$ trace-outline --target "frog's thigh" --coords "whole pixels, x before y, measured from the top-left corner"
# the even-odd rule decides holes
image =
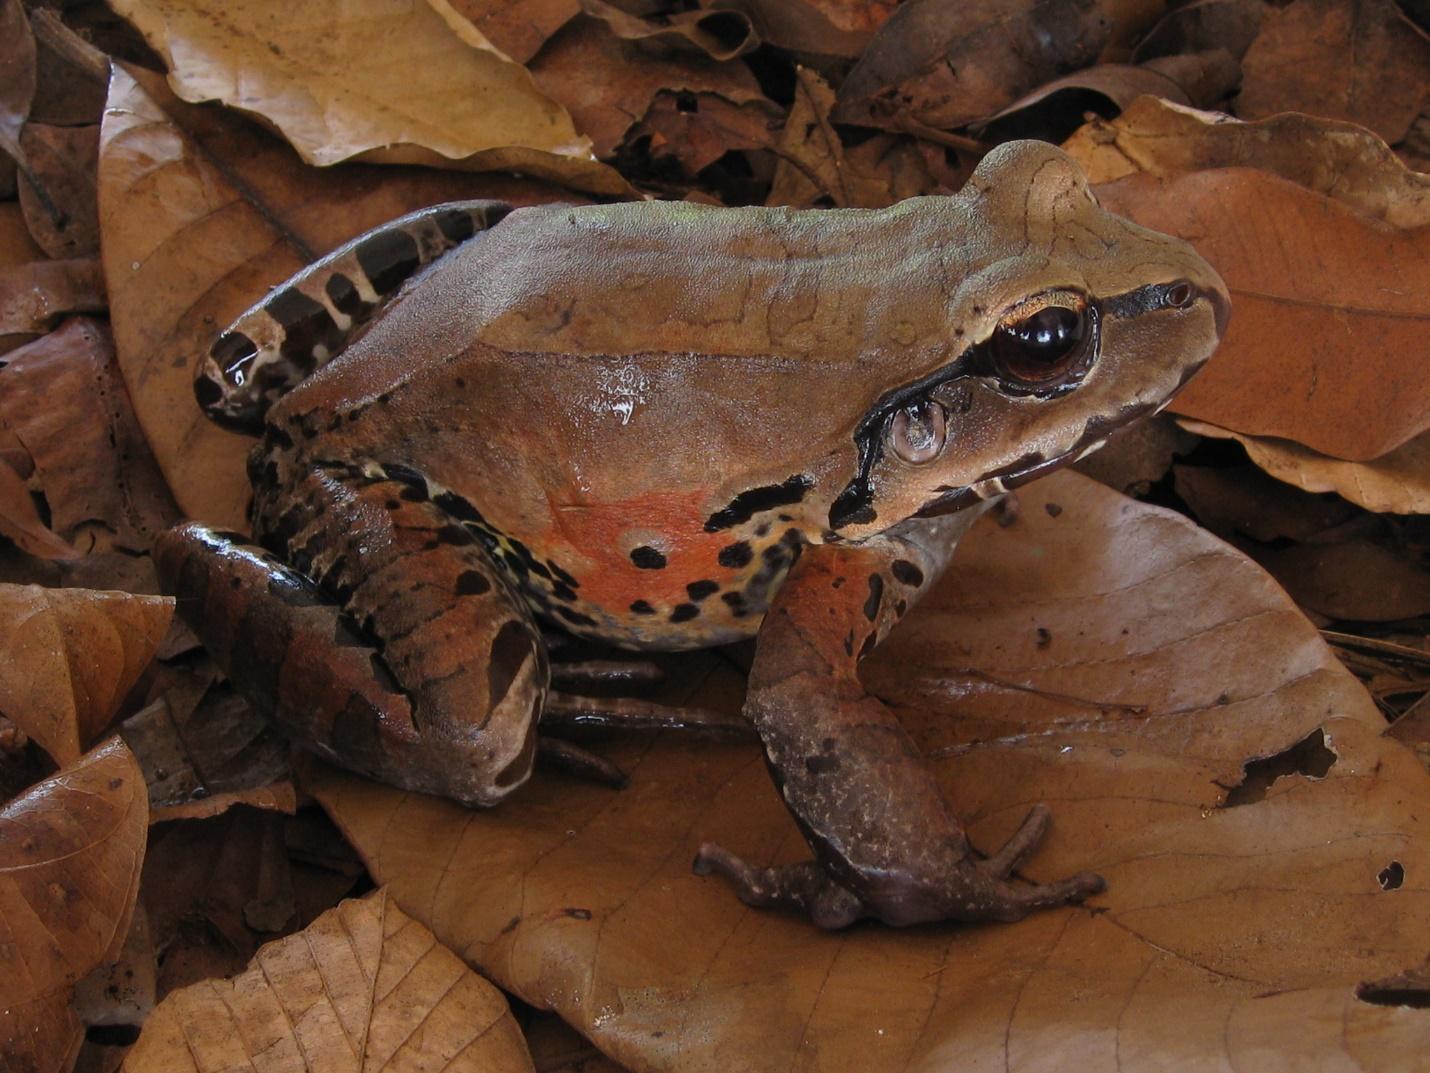
[[[215,656],[260,710],[268,710],[289,732],[329,759],[389,783],[478,805],[494,804],[529,776],[536,750],[536,725],[549,682],[546,657],[529,612],[484,552],[453,519],[399,481],[367,479],[353,474],[313,471],[275,518],[260,492],[256,513],[272,544],[285,544],[297,571],[190,526],[166,536],[169,583]]]

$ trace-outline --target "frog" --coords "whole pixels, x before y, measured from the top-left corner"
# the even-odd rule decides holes
[[[1020,485],[1086,455],[1131,421],[1162,409],[1210,357],[1226,329],[1231,302],[1220,275],[1186,243],[1103,210],[1077,164],[1054,145],[1017,140],[989,150],[958,193],[916,197],[879,209],[734,207],[651,200],[588,205],[457,202],[420,211],[363,234],[283,283],[221,333],[195,375],[196,400],[215,421],[261,435],[250,457],[252,537],[189,522],[163,535],[154,554],[165,589],[243,695],[310,750],[361,775],[477,808],[497,805],[528,781],[554,700],[552,651],[561,637],[647,654],[753,642],[743,714],[759,737],[774,785],[811,850],[799,864],[762,864],[712,842],[697,847],[694,871],[723,877],[747,905],[793,911],[830,930],[869,918],[895,926],[947,921],[1004,921],[1086,900],[1106,886],[1092,871],[1035,883],[1022,870],[1051,824],[1039,803],[1001,848],[977,851],[905,728],[859,678],[859,664],[943,576],[960,538],[979,515]]]

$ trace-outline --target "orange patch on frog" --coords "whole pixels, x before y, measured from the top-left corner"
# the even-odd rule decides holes
[[[717,564],[717,553],[737,538],[728,531],[705,533],[703,526],[709,512],[709,490],[674,493],[651,493],[616,502],[553,504],[551,528],[536,541],[543,551],[568,568],[580,584],[580,598],[619,611],[642,599],[656,606],[671,606],[688,601],[687,584],[704,579],[724,583],[739,572]],[[630,551],[643,543],[655,546],[665,555],[666,566],[655,569],[640,569],[631,562]],[[649,541],[630,541],[632,531],[652,534]]]

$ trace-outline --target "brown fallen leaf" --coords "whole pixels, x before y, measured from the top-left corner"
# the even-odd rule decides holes
[[[14,333],[42,334],[56,326],[67,315],[102,313],[107,307],[104,278],[98,260],[94,258],[38,261],[0,269],[0,336]]]
[[[978,136],[994,144],[1010,139],[1031,137],[1061,143],[1084,123],[1088,112],[1108,118],[1119,113],[1133,101],[1145,95],[1185,105],[1194,104],[1205,107],[1224,99],[1240,83],[1240,69],[1230,54],[1220,49],[1192,55],[1155,58],[1140,66],[1121,64],[1100,64],[1051,81],[998,112],[974,128]]]
[[[518,1073],[534,1067],[504,997],[436,941],[430,931],[404,914],[384,890],[363,899],[346,901],[319,918],[302,933],[263,947],[249,970],[232,981],[206,980],[170,994],[155,1010],[123,1065],[125,1073],[176,1073],[231,1068],[316,1070],[438,1069],[452,1073]]]
[[[164,635],[173,612],[173,600],[165,597],[0,584],[0,711],[38,743],[61,767],[74,761],[110,723]]]
[[[1390,622],[1430,615],[1430,569],[1410,556],[1372,539],[1351,539],[1330,543],[1303,544],[1290,547],[1256,549],[1255,558],[1279,581],[1298,604],[1328,619],[1357,622]]]
[[[668,158],[677,161],[686,177],[693,178],[731,151],[769,149],[776,139],[782,117],[778,108],[770,102],[762,100],[738,104],[713,93],[679,94],[664,90],[655,95],[645,115],[628,133],[627,140],[632,143],[648,137],[648,150],[654,159]]]
[[[1245,80],[1236,104],[1237,115],[1252,120],[1285,111],[1299,111],[1352,122],[1371,129],[1390,144],[1400,141],[1424,109],[1430,89],[1430,40],[1401,12],[1393,0],[1360,0],[1349,4],[1333,0],[1298,0],[1282,9],[1272,8],[1243,60]]]
[[[843,144],[830,119],[835,100],[835,92],[818,73],[804,66],[795,66],[794,99],[773,151],[780,158],[765,204],[807,208],[823,198],[835,208],[853,205]]]
[[[42,519],[26,482],[10,465],[0,460],[0,534],[7,538],[26,554],[52,561],[78,559],[83,553],[51,530]]]
[[[53,126],[32,122],[26,125],[20,141],[30,170],[19,181],[19,198],[31,233],[50,258],[91,258],[99,254],[99,243],[95,178],[99,133],[98,124],[79,126]]]
[[[1207,141],[1237,153],[1237,164],[1135,173],[1094,187],[1101,203],[1109,210],[1191,240],[1225,278],[1232,292],[1234,311],[1229,331],[1209,365],[1172,404],[1174,412],[1246,433],[1290,439],[1340,459],[1365,460],[1381,456],[1430,428],[1430,378],[1423,376],[1423,339],[1430,316],[1422,297],[1430,290],[1430,214],[1412,226],[1413,211],[1401,206],[1398,227],[1358,211],[1356,201],[1380,202],[1387,192],[1335,198],[1255,166],[1252,146],[1269,144],[1269,130],[1228,138],[1208,132]],[[1072,138],[1066,147],[1080,161],[1110,139],[1093,132]],[[1358,180],[1382,173],[1380,168],[1361,168]],[[1204,131],[1227,125],[1202,116]],[[1121,153],[1117,120],[1110,138]],[[1336,131],[1327,129],[1321,138],[1333,141]],[[1270,151],[1273,162],[1285,153]]]
[[[1423,434],[1380,457],[1367,462],[1348,462],[1321,454],[1292,441],[1248,436],[1207,423],[1184,418],[1178,422],[1189,431],[1214,438],[1233,439],[1242,444],[1253,462],[1275,478],[1314,493],[1332,492],[1371,511],[1401,514],[1430,514],[1430,434]]]
[[[604,0],[581,0],[582,11],[604,22],[615,35],[625,40],[647,43],[661,49],[693,51],[717,61],[727,61],[750,52],[761,44],[748,16],[737,10],[697,10],[640,17]]]
[[[520,4],[507,0],[435,0],[434,5],[440,10],[445,7],[450,9],[453,16],[443,15],[450,20],[454,16],[466,21],[485,39],[516,63],[525,64],[534,57],[550,37],[581,10],[579,0],[521,0]]]
[[[855,59],[863,53],[873,35],[888,19],[897,7],[896,0],[717,0],[713,3],[706,0],[705,6],[739,10],[748,15],[761,39],[768,44],[800,54]]]
[[[1130,104],[1115,121],[1090,121],[1063,146],[1078,159],[1092,184],[1099,185],[1143,173],[1170,180],[1190,171],[1243,167],[1260,169],[1335,200],[1361,214],[1394,227],[1410,229],[1430,224],[1430,176],[1409,170],[1377,135],[1353,124],[1292,113],[1253,122],[1236,122],[1221,114],[1179,106],[1154,97],[1142,97]]]
[[[1251,465],[1210,467],[1186,465],[1173,466],[1175,491],[1200,523],[1221,538],[1234,543],[1238,534],[1264,544],[1286,541],[1307,542],[1324,536],[1364,516],[1354,505],[1336,497],[1315,495],[1279,481]]]
[[[0,48],[4,49],[0,56],[0,151],[21,163],[23,155],[20,145],[20,136],[30,112],[36,85],[36,52],[26,13],[19,0],[0,0]]]
[[[11,433],[22,446],[32,470],[28,485],[43,494],[54,531],[72,541],[84,527],[88,544],[94,543],[96,522],[119,548],[145,552],[156,535],[178,520],[178,514],[141,433],[121,377],[106,326],[85,318],[73,318],[55,331],[0,360],[0,436]]]
[[[618,174],[595,161],[564,110],[538,90],[527,71],[490,48],[472,47],[426,2],[395,6],[376,0],[347,3],[329,0],[297,6],[273,0],[180,2],[176,0],[118,0],[114,5],[170,63],[170,82],[178,96],[190,101],[218,100],[260,116],[283,133],[305,161],[322,166],[356,158],[387,163],[414,163],[479,170],[514,170],[615,196],[629,190]]]
[[[1073,464],[1077,471],[1117,491],[1132,495],[1145,495],[1153,483],[1161,479],[1169,470],[1175,457],[1189,453],[1197,443],[1196,437],[1180,429],[1171,418],[1160,415],[1133,423],[1112,434],[1105,446]]]
[[[1282,1068],[1355,1064],[1371,1054],[1377,1068],[1413,1067],[1430,1047],[1430,1022],[1417,1010],[1358,1001],[1354,984],[1402,970],[1430,944],[1430,777],[1406,748],[1384,739],[1382,716],[1276,584],[1246,559],[1175,514],[1129,501],[1071,473],[1020,489],[1021,518],[1007,529],[981,522],[944,581],[871,658],[864,681],[901,712],[980,847],[999,845],[1038,799],[1052,803],[1056,827],[1027,870],[1035,880],[1096,867],[1110,884],[1089,908],[1044,913],[1007,927],[857,928],[831,935],[789,916],[744,908],[724,885],[689,874],[692,847],[710,838],[758,862],[798,860],[808,852],[770,784],[759,749],[700,744],[668,735],[607,745],[632,778],[620,793],[541,774],[507,805],[485,814],[323,770],[310,785],[395,899],[494,979],[533,1005],[552,1008],[630,1070],[937,1071],[955,1068],[1023,1068],[1056,1053],[1056,1067],[1129,1072],[1260,1067],[1269,1053]],[[1407,880],[1391,894],[1376,877],[1397,861]]]
[[[2,202],[0,206],[0,269],[8,269],[44,258],[44,253],[35,243],[26,226],[21,209],[17,202]]]
[[[417,208],[460,198],[493,197],[518,204],[572,198],[569,192],[529,180],[418,169],[350,165],[318,172],[298,162],[283,144],[236,115],[178,102],[154,76],[116,69],[102,133],[99,184],[103,248],[119,362],[142,428],[178,504],[187,515],[242,531],[250,489],[244,466],[252,439],[223,431],[204,418],[193,399],[193,370],[224,325],[301,267],[360,232]]]
[[[1217,48],[1223,49],[1238,60],[1242,58],[1260,31],[1268,6],[1263,0],[1196,0],[1190,3],[1174,6],[1146,34],[1138,44],[1133,56],[1134,62],[1143,62],[1156,56],[1173,56]]]
[[[5,950],[6,973],[0,974],[0,1067],[11,1073],[64,1073],[70,1069],[83,1038],[82,1026],[69,1004],[73,985],[93,970],[116,960],[125,940],[138,889],[147,827],[147,810],[142,777],[124,745],[113,738],[76,763],[39,784],[0,810],[0,947]]]
[[[629,129],[649,110],[651,101],[660,90],[713,93],[737,104],[765,100],[754,76],[743,63],[721,64],[695,54],[658,56],[616,36],[601,21],[584,16],[571,20],[531,63],[531,72],[541,90],[568,109],[578,129],[592,140],[595,154],[603,160],[612,156]]]
[[[1088,0],[983,0],[953,5],[939,0],[912,0],[901,5],[881,28],[839,88],[836,121],[917,133],[919,128],[949,129],[986,117],[1041,84],[1093,61],[1108,38],[1112,25],[1096,4]]]

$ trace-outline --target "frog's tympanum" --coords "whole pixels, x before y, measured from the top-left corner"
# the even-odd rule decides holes
[[[214,419],[263,432],[250,464],[256,546],[192,524],[167,533],[157,552],[163,576],[211,651],[249,699],[323,757],[386,782],[486,807],[514,792],[530,775],[551,676],[544,630],[636,650],[682,650],[756,637],[745,712],[762,739],[774,780],[814,853],[806,864],[761,868],[707,843],[696,870],[722,872],[751,905],[796,907],[831,929],[869,915],[895,925],[945,919],[1015,919],[1034,909],[1079,901],[1103,887],[1090,872],[1037,886],[1010,877],[1049,822],[1041,805],[991,857],[975,853],[906,732],[857,677],[857,665],[936,581],[981,504],[1094,449],[1117,427],[1161,407],[1211,355],[1229,315],[1224,283],[1186,244],[1102,211],[1073,162],[1053,146],[1023,141],[993,149],[959,195],[914,198],[880,211],[732,208],[657,202],[523,208],[464,202],[413,214],[361,237],[279,287],[221,336],[198,374],[197,398]]]

